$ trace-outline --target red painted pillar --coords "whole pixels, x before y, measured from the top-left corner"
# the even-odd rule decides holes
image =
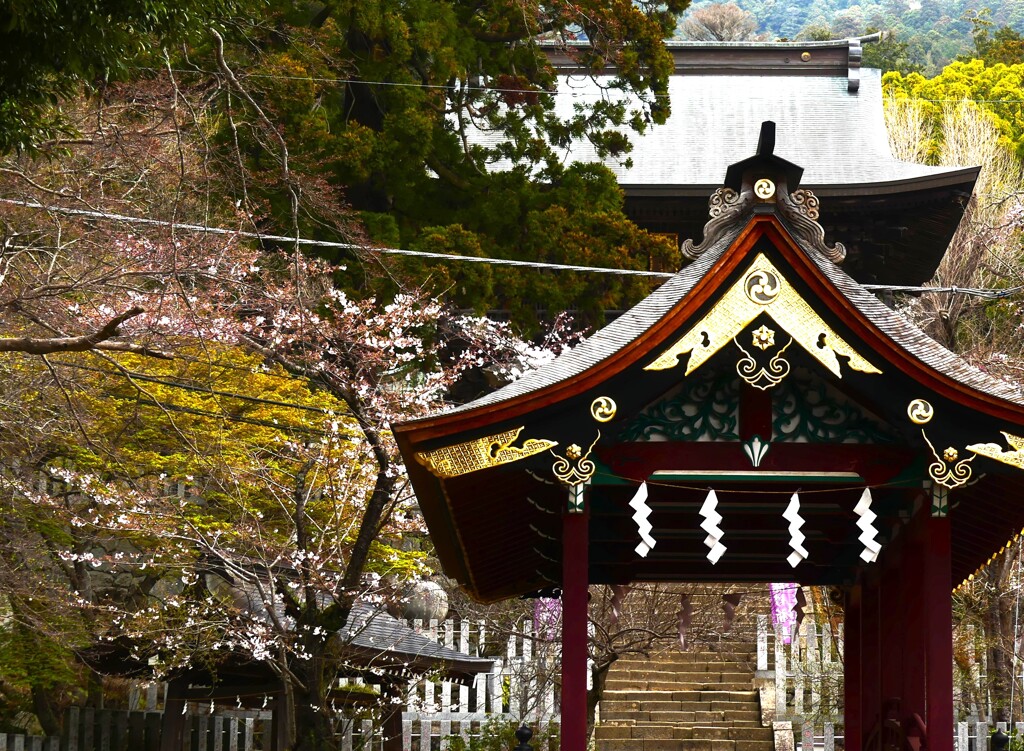
[[[902,552],[903,540],[899,537],[887,552],[878,585],[879,593],[880,642],[880,660],[882,668],[880,672],[880,689],[883,706],[892,700],[900,700],[899,705],[902,711],[904,663],[903,635],[906,627],[902,569],[904,564]]]
[[[876,572],[871,572],[870,576],[862,585],[861,624],[861,678],[860,685],[862,738],[864,742],[869,740],[868,735],[879,727],[882,715],[881,670],[880,617],[880,590]]]
[[[844,632],[845,636],[843,657],[844,667],[844,712],[845,748],[849,751],[861,751],[863,743],[860,682],[861,678],[861,609],[862,587],[857,584],[847,592],[844,613]]]
[[[916,713],[923,718],[927,716],[926,701],[926,639],[924,585],[925,557],[923,539],[923,526],[928,521],[926,508],[923,515],[906,527],[906,553],[901,571],[901,580],[904,592],[903,612],[905,620],[905,628],[903,634],[904,655],[903,662],[903,713],[906,718]]]
[[[924,603],[924,633],[926,661],[926,702],[929,751],[952,751],[954,722],[953,709],[953,685],[951,547],[949,518],[925,518],[924,575],[923,599]]]
[[[588,647],[588,533],[589,499],[586,500],[583,512],[565,513],[563,517],[562,646],[560,751],[587,751],[587,669]]]

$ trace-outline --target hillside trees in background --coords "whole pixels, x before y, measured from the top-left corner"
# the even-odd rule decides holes
[[[751,41],[757,39],[758,21],[751,12],[740,9],[735,3],[714,3],[696,8],[685,17],[680,26],[680,32],[684,38],[694,41],[725,42],[734,41]]]
[[[977,51],[975,18],[980,17],[989,23],[993,41],[1014,41],[1024,30],[1024,6],[1013,0],[921,0],[915,3],[904,0],[884,0],[861,2],[850,0],[805,0],[789,3],[779,3],[774,0],[735,0],[739,7],[753,14],[759,23],[758,31],[770,39],[820,40],[862,36],[881,29],[890,37],[889,49],[885,43],[865,46],[864,66],[879,67],[884,71],[897,70],[905,74],[917,69],[932,77],[958,56],[971,55],[983,56]],[[1006,56],[999,60],[1006,63],[1020,62],[1022,58]],[[692,14],[708,3],[695,3]]]

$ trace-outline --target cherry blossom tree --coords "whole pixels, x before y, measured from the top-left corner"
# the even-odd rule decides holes
[[[526,359],[547,356],[546,349],[523,344],[503,325],[457,315],[397,278],[390,299],[355,298],[341,284],[353,273],[388,273],[372,253],[358,255],[355,268],[308,256],[294,245],[180,228],[181,223],[259,228],[257,216],[223,200],[222,181],[256,179],[239,163],[218,166],[204,142],[197,99],[166,82],[135,91],[134,106],[82,110],[78,129],[92,136],[58,163],[11,156],[0,168],[0,230],[5,251],[0,262],[0,367],[9,384],[0,412],[6,435],[0,486],[4,503],[2,596],[13,625],[0,640],[26,633],[61,660],[60,642],[82,659],[67,669],[72,673],[115,653],[168,672],[240,658],[264,662],[280,677],[295,712],[294,744],[297,749],[334,749],[336,728],[330,690],[346,666],[337,656],[337,639],[358,600],[386,598],[385,580],[406,581],[424,572],[423,555],[403,541],[422,532],[388,423],[443,408],[461,375],[487,361],[495,378],[511,378]],[[39,723],[50,733],[60,721],[52,698],[55,679],[29,685]],[[334,233],[359,239],[342,206],[336,207]],[[316,189],[290,174],[296,198]],[[129,212],[158,224],[118,219]]]

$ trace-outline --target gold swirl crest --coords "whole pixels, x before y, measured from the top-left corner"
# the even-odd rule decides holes
[[[863,373],[876,374],[882,372],[854,350],[852,346],[840,337],[800,295],[763,253],[759,253],[748,268],[744,276],[724,293],[704,318],[649,364],[645,366],[645,370],[666,370],[677,366],[681,355],[689,353],[684,374],[689,375],[763,314],[769,317],[812,357],[838,377],[843,377],[838,356],[847,358],[846,367]]]
[[[760,199],[769,199],[775,195],[776,187],[773,181],[766,178],[758,179],[754,186],[754,192]]]
[[[919,398],[911,401],[908,406],[907,413],[910,420],[916,424],[921,425],[926,424],[931,421],[934,414],[933,406],[927,401]]]
[[[759,366],[752,356],[741,345],[737,339],[733,341],[744,355],[737,363],[736,370],[739,376],[750,385],[764,391],[777,385],[790,373],[790,362],[784,358],[785,352],[794,340],[790,338],[789,342],[778,351],[770,361],[767,367]]]
[[[595,399],[590,406],[590,411],[594,420],[604,423],[610,421],[615,417],[617,410],[617,403],[610,397],[602,396]]]
[[[975,456],[959,460],[959,453],[955,447],[947,447],[940,456],[922,428],[922,434],[932,453],[935,461],[929,465],[928,470],[930,476],[938,484],[950,490],[965,485],[970,479],[972,475],[972,469],[970,465]]]
[[[544,439],[529,439],[524,442],[522,447],[515,447],[511,445],[518,437],[525,426],[497,434],[426,452],[416,452],[415,457],[426,469],[439,478],[452,478],[480,470],[505,464],[540,453],[557,445],[557,442]]]

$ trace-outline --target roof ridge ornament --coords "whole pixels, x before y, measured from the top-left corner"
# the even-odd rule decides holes
[[[692,239],[685,239],[681,246],[681,252],[684,258],[692,261],[697,259],[731,227],[751,213],[754,195],[752,190],[741,193],[727,187],[722,187],[715,190],[709,200],[709,211],[710,219],[704,226],[703,239],[699,245],[695,244]]]
[[[709,199],[709,221],[705,224],[702,241],[696,245],[691,238],[684,240],[680,247],[683,258],[694,261],[721,239],[725,233],[755,213],[776,212],[786,220],[794,237],[838,265],[846,258],[846,249],[842,242],[829,246],[825,243],[825,230],[819,223],[819,200],[810,190],[797,188],[803,173],[802,168],[775,155],[776,127],[773,121],[764,121],[761,125],[756,155],[733,164],[727,169],[724,186],[716,190]]]
[[[789,222],[790,228],[799,239],[837,265],[842,263],[846,256],[846,249],[843,243],[837,242],[831,246],[826,245],[824,228],[818,222],[820,201],[809,189],[798,189],[787,195],[781,193],[777,204],[783,217]]]

